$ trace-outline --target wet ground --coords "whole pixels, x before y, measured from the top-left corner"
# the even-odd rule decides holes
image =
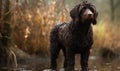
[[[48,58],[34,57],[28,57],[30,58],[22,59],[18,59],[18,66],[17,68],[7,67],[2,67],[1,66],[0,71],[50,71],[48,70],[49,68],[50,63],[49,65],[50,62],[50,59]],[[119,57],[115,59],[101,59],[100,57],[96,56],[90,56],[89,61],[89,63],[90,71],[120,71],[120,57]],[[79,56],[77,54],[76,59],[75,70],[78,71],[80,70],[80,64],[79,60],[80,60]],[[63,63],[63,57],[60,57],[58,60],[58,69],[60,69],[60,71],[63,71],[62,67]]]

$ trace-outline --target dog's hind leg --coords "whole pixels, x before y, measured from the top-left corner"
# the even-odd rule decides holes
[[[60,51],[60,47],[58,45],[57,41],[53,41],[55,42],[51,42],[50,48],[51,58],[51,67],[50,68],[54,70],[57,68],[57,61],[56,61],[58,57]]]
[[[64,56],[64,68],[68,67],[67,66],[67,61],[66,56],[66,52],[65,48],[62,48],[62,49]]]
[[[66,51],[65,47],[62,47],[62,49],[64,56],[64,68],[68,67],[67,66],[67,62],[66,55]]]

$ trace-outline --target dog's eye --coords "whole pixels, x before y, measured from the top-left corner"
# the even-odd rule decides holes
[[[81,10],[81,12],[84,12],[87,8],[88,7],[83,7]]]
[[[94,9],[92,7],[88,8],[94,13]]]
[[[83,9],[87,9],[87,7],[83,7]]]
[[[87,9],[83,9],[80,11],[80,15],[82,15],[85,11]]]

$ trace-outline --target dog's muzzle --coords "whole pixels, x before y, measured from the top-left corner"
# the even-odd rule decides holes
[[[84,13],[83,14],[82,18],[84,19],[82,20],[88,20],[93,19],[94,15],[92,11],[90,9],[86,9]]]

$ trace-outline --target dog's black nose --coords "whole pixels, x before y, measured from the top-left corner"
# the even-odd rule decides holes
[[[93,14],[88,14],[90,16]]]
[[[90,18],[93,18],[93,14],[88,14],[89,19]]]

